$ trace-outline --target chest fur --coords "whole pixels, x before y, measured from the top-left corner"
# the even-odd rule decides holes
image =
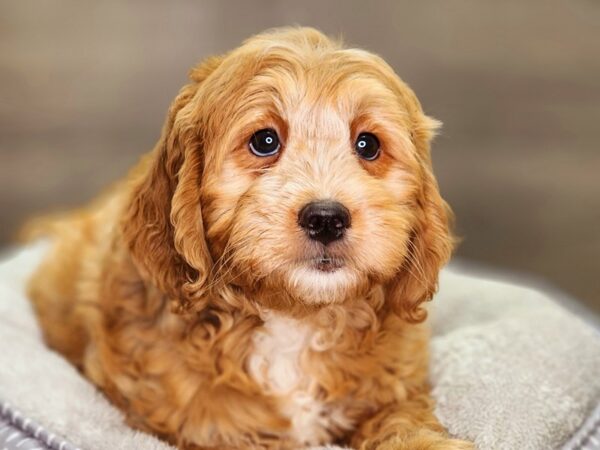
[[[311,351],[319,333],[309,324],[274,313],[269,313],[264,316],[265,321],[264,326],[255,332],[253,339],[253,350],[248,360],[248,369],[251,375],[267,394],[276,397],[279,402],[280,414],[290,420],[289,437],[305,445],[313,445],[329,441],[341,431],[350,429],[353,425],[345,413],[343,405],[345,399],[333,402],[324,402],[319,395],[318,380],[313,377],[310,370],[311,358]]]

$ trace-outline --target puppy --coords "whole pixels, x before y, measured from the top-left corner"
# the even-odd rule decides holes
[[[448,438],[435,416],[427,385],[428,341],[423,303],[433,297],[440,268],[450,256],[449,210],[440,196],[431,168],[429,144],[438,123],[424,115],[414,94],[382,59],[365,51],[343,48],[312,28],[291,28],[259,34],[226,55],[207,59],[191,71],[191,80],[173,101],[157,147],[119,184],[87,208],[52,223],[53,249],[30,281],[30,294],[48,345],[63,354],[125,412],[130,425],[150,432],[184,449],[292,449],[337,442],[360,449],[470,449],[472,444]]]

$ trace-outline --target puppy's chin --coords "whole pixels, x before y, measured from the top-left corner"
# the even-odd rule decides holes
[[[287,292],[298,302],[313,306],[322,306],[342,303],[350,298],[355,298],[368,290],[368,282],[367,277],[353,270],[334,259],[314,259],[301,264],[291,269],[287,277]]]

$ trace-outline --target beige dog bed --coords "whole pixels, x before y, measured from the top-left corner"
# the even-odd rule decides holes
[[[600,337],[595,328],[560,307],[545,295],[534,290],[465,274],[463,270],[447,269],[442,274],[439,293],[432,304],[432,380],[439,418],[453,435],[475,441],[479,449],[600,449],[600,345]],[[41,244],[18,251],[0,264],[0,448],[69,450],[76,447],[93,450],[141,449],[164,450],[172,448],[147,434],[132,430],[124,424],[123,417],[99,392],[59,355],[44,347],[32,312],[24,294],[24,282],[44,254],[45,246]]]

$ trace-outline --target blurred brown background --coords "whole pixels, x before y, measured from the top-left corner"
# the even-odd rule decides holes
[[[298,24],[315,26],[331,34],[342,34],[347,42],[380,53],[417,92],[427,112],[446,123],[443,132],[434,147],[434,162],[443,193],[457,213],[459,234],[465,239],[456,254],[483,264],[545,278],[600,311],[600,158],[598,130],[600,126],[600,2],[579,0],[500,1],[464,0],[455,1],[433,0],[423,2],[385,1],[134,1],[104,0],[100,2],[0,0],[0,244],[8,244],[21,221],[35,213],[79,205],[116,178],[156,141],[168,104],[184,81],[187,69],[203,57],[232,48],[247,36],[273,26]]]

